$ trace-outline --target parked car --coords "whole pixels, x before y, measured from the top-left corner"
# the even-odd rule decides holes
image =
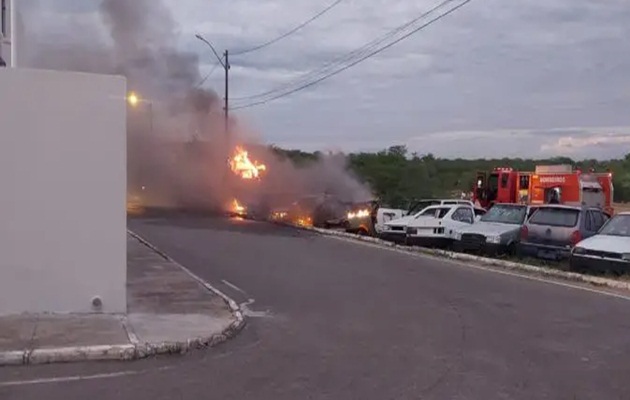
[[[410,202],[407,210],[406,215],[411,216],[415,215],[423,210],[427,207],[431,206],[448,205],[454,205],[459,204],[468,205],[472,207],[475,207],[473,203],[469,200],[457,199],[418,199]]]
[[[553,205],[541,205],[521,228],[521,240],[518,247],[520,256],[531,256],[544,259],[558,260],[568,258],[573,247],[582,240],[596,234],[609,217],[600,208]]]
[[[570,257],[570,268],[575,271],[596,271],[600,272],[609,271],[617,273],[625,273],[630,272],[630,212],[624,212],[616,215],[606,222],[597,234],[581,241],[574,247]]]
[[[281,221],[301,225],[310,225],[323,228],[340,227],[344,226],[346,220],[345,216],[349,205],[343,202],[338,198],[332,195],[324,194],[322,195],[312,195],[302,197],[285,207],[281,207],[270,210],[267,214],[269,219],[276,221]]]
[[[454,237],[454,233],[464,227],[475,223],[475,210],[473,206],[462,204],[457,205],[444,205],[427,207],[407,223],[405,243],[412,245],[417,245],[427,247],[448,247],[453,243]]]
[[[521,228],[529,216],[536,210],[536,206],[530,206],[522,204],[516,204],[502,203],[493,205],[486,214],[482,216],[477,223],[465,226],[457,231],[454,236],[455,241],[454,248],[459,251],[470,252],[492,255],[503,254],[515,254],[520,238],[520,234]]]
[[[377,200],[371,200],[373,201],[352,204],[347,212],[344,226],[346,231],[346,232],[361,235],[365,235],[374,236],[376,233],[376,219],[377,221],[381,209]]]
[[[399,209],[387,208],[375,201],[369,203],[355,204],[347,214],[346,232],[364,235],[379,236],[386,237],[390,236],[386,231],[385,224],[391,221],[398,220],[404,217],[403,221],[398,221],[397,225],[403,224],[403,222],[412,220],[414,216],[427,207],[434,205],[442,205],[463,204],[473,206],[473,203],[467,200],[451,199],[422,199],[410,201],[408,209]],[[404,239],[405,230],[403,229],[399,235],[393,234],[393,239]],[[483,209],[476,209],[475,215],[480,215],[486,211]]]

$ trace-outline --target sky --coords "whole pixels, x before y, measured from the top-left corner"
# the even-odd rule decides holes
[[[406,144],[411,152],[446,157],[533,157],[566,156],[577,158],[612,158],[630,154],[630,8],[626,0],[473,0],[459,10],[387,50],[319,84],[267,104],[233,111],[269,143],[306,150],[375,151],[394,145]],[[343,0],[327,13],[294,34],[256,52],[230,57],[230,96],[233,106],[248,104],[247,97],[271,90],[358,48],[437,5],[441,0]],[[326,8],[334,0],[164,0],[179,27],[176,39],[180,48],[200,55],[202,76],[215,69],[216,60],[206,45],[194,38],[197,32],[212,42],[218,51],[238,52],[276,38]],[[92,28],[101,24],[92,0],[22,0],[24,20],[29,30],[48,35],[61,35],[70,22]],[[205,84],[223,94],[223,70],[216,68]]]

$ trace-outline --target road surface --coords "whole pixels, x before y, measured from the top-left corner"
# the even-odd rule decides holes
[[[243,305],[249,324],[236,338],[213,349],[196,351],[188,355],[166,357],[129,363],[73,364],[0,369],[0,399],[45,399],[51,400],[82,399],[253,399],[257,400],[336,399],[525,399],[629,399],[630,302],[627,298],[485,270],[441,260],[419,257],[263,223],[181,215],[167,215],[129,221],[131,228]]]

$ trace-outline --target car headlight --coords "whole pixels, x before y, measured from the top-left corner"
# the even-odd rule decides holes
[[[582,247],[574,247],[573,251],[573,254],[578,254],[578,255],[587,253],[586,252],[586,249]]]
[[[461,240],[462,234],[461,232],[455,231],[454,230],[453,235],[454,240],[459,241]]]
[[[501,236],[499,235],[490,235],[486,237],[486,241],[489,243],[497,244],[501,242]]]

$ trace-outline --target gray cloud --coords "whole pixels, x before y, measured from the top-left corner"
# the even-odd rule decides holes
[[[598,2],[587,0],[533,0],[525,2],[508,2],[504,0],[476,0],[428,29],[378,56],[314,88],[264,106],[243,110],[238,113],[272,143],[313,149],[339,147],[349,150],[376,149],[403,142],[420,152],[431,152],[443,156],[485,156],[498,154],[530,156],[567,153],[575,157],[608,157],[621,155],[630,148],[622,139],[614,145],[595,144],[588,139],[603,134],[628,135],[630,123],[630,40],[630,8],[625,0]],[[367,42],[434,5],[438,1],[388,0],[347,0],[328,14],[296,34],[261,51],[232,59],[231,87],[234,98],[262,92],[285,82]],[[277,0],[262,2],[250,0],[168,0],[182,35],[177,45],[188,51],[196,52],[202,61],[202,75],[211,69],[215,61],[204,45],[193,38],[195,33],[202,33],[220,49],[236,50],[256,45],[284,32],[322,9],[328,2],[305,0]],[[34,17],[44,28],[78,16],[52,17],[55,11],[69,12],[72,8],[71,1],[66,1],[44,16]],[[206,84],[221,90],[222,76],[219,68]],[[485,132],[483,138],[462,134],[454,141],[451,132]],[[83,18],[89,18],[86,2],[81,2]],[[587,145],[569,147],[557,145],[577,142]]]

